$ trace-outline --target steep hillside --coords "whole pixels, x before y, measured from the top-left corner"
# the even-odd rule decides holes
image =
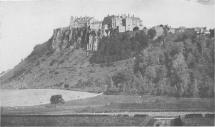
[[[107,94],[144,94],[163,95],[176,96],[199,97],[212,97],[214,94],[214,50],[214,38],[204,35],[198,35],[192,30],[187,30],[184,32],[173,34],[165,32],[157,34],[155,30],[151,29],[148,32],[139,30],[131,32],[119,33],[116,31],[112,31],[110,37],[101,37],[87,29],[71,29],[68,27],[67,27],[54,30],[53,36],[45,43],[36,46],[31,54],[26,59],[21,62],[12,70],[1,77],[1,88],[56,88],[78,90],[87,91],[104,92]],[[99,41],[98,51],[94,52],[87,52],[87,45],[89,42],[89,36],[98,36],[96,41]]]
[[[132,65],[132,60],[127,59],[122,61],[117,62],[110,66],[106,66],[106,63],[100,64],[92,64],[88,61],[92,56],[86,52],[86,44],[87,40],[85,40],[87,31],[86,29],[74,29],[70,30],[68,26],[64,28],[55,29],[52,37],[46,42],[42,44],[35,47],[33,51],[26,59],[21,62],[12,70],[8,72],[8,73],[1,77],[1,88],[54,88],[87,90],[88,91],[105,91],[106,83],[106,78],[116,71],[125,69]]]

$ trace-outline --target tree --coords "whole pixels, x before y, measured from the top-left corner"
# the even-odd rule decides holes
[[[139,31],[141,32],[136,33],[135,37],[135,41],[139,43],[140,45],[139,49],[140,47],[140,49],[144,48],[148,46],[148,38],[146,34],[145,35],[144,31]]]
[[[139,26],[138,28],[137,26],[133,28],[133,31],[138,31],[139,30]]]
[[[150,39],[153,39],[155,37],[156,33],[157,32],[153,29],[149,29],[148,31],[148,35]]]
[[[172,126],[183,126],[183,123],[179,115],[175,120],[174,118],[174,125]]]
[[[65,103],[64,98],[63,100],[62,95],[52,95],[50,99],[50,103],[53,104],[58,104],[63,103],[61,104]]]
[[[211,29],[209,30],[210,34],[210,38],[213,38],[214,36],[214,29]]]

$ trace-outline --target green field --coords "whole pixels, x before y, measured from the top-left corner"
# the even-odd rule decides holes
[[[143,125],[141,126],[147,125],[148,122],[151,118],[148,116],[137,117],[121,116],[120,115],[116,116],[100,115],[100,116],[72,115],[66,115],[64,116],[21,116],[3,117],[3,125],[16,125],[35,126],[57,126],[55,125],[62,126],[131,126],[131,125],[135,126]]]
[[[69,101],[64,104],[53,105],[49,104],[37,106],[21,107],[1,107],[1,113],[4,114],[35,114],[66,113],[80,113],[87,112],[85,113],[92,112],[126,112],[124,111],[132,112],[136,112],[159,111],[163,112],[174,111],[214,111],[214,101],[211,97],[211,99],[207,98],[177,98],[173,97],[157,96],[146,95],[141,97],[132,95],[133,96],[127,95],[101,95],[96,97],[85,99],[84,99]]]
[[[157,120],[147,115],[135,115],[134,117],[130,117],[127,115],[113,115],[115,116],[109,115],[59,115],[53,115],[55,116],[49,115],[35,115],[11,116],[7,116],[7,115],[2,117],[1,122],[1,126],[52,126],[151,126],[155,125],[155,124]],[[214,118],[192,117],[194,118],[183,118],[182,121],[182,125],[187,126],[214,126]],[[176,124],[175,120],[171,120],[168,125],[179,125],[177,124]]]
[[[92,98],[84,99],[69,101],[64,104],[53,105],[49,104],[37,106],[23,107],[1,107],[2,120],[4,125],[33,125],[40,126],[46,125],[50,126],[55,125],[64,126],[71,125],[78,126],[82,125],[103,126],[137,126],[152,125],[156,121],[150,116],[146,115],[139,117],[136,115],[132,117],[125,115],[97,115],[93,116],[81,115],[66,115],[64,114],[85,113],[103,113],[126,112],[178,112],[176,111],[185,112],[196,111],[203,112],[205,111],[214,112],[214,100],[206,98],[180,98],[160,96],[153,96],[147,95],[140,97],[141,96],[119,95],[102,95]],[[191,125],[212,126],[214,125],[214,116],[210,117],[204,117],[196,115],[199,117],[184,118],[182,119],[183,125],[187,126]]]

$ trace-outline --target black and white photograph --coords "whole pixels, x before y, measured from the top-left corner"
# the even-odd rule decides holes
[[[214,81],[215,51],[214,47],[215,43],[215,0],[0,0],[0,114],[0,126],[5,127],[37,126],[41,127],[48,126],[68,127],[75,126],[130,126],[134,127],[153,126],[215,126],[215,85]]]

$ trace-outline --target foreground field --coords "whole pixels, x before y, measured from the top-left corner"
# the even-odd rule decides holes
[[[155,117],[145,114],[136,114],[131,116],[127,114],[118,114],[96,113],[92,113],[84,114],[80,113],[82,114],[59,115],[2,115],[1,121],[1,125],[4,126],[163,126],[182,126],[180,125],[189,126],[214,126],[214,114],[202,116],[197,114],[193,115],[186,115],[179,119],[179,117],[168,117],[164,115],[165,116],[159,117]],[[157,113],[162,114],[162,113],[157,112]]]
[[[132,95],[133,96],[127,95],[100,95],[98,96],[86,99],[81,99],[69,101],[64,104],[54,105],[49,104],[34,106],[9,107],[2,107],[2,114],[59,114],[68,113],[66,114],[73,113],[81,113],[108,112],[149,112],[153,111],[157,112],[157,111],[161,112],[176,111],[207,111],[214,112],[214,101],[212,97],[211,99],[205,98],[177,98],[173,97],[155,96],[146,95],[141,97]]]
[[[173,97],[155,96],[146,95],[141,97],[137,96],[126,96],[120,95],[116,96],[112,95],[106,95],[102,96],[99,96],[94,98],[88,99],[95,103],[98,98],[98,101],[105,103],[105,105],[97,107],[88,107],[81,110],[79,111],[82,112],[123,112],[127,111],[129,112],[156,111],[163,111],[161,112],[170,111],[214,111],[214,100],[212,99],[188,98],[177,98]],[[80,104],[81,105],[81,101],[73,101],[73,105],[76,102]],[[68,101],[68,105],[72,103]],[[84,103],[83,99],[82,103]]]
[[[212,126],[214,125],[214,116],[206,117],[198,115],[204,112],[208,112],[210,113],[214,112],[214,102],[213,98],[180,98],[160,96],[154,96],[146,95],[141,97],[132,95],[100,95],[91,98],[74,100],[68,101],[64,104],[52,105],[48,104],[33,106],[6,107],[1,107],[1,114],[3,119],[2,125],[11,125],[42,126],[54,126],[52,125],[61,126],[79,126],[83,125],[102,126],[143,126],[147,125],[152,126],[157,121],[150,115],[155,114],[159,114],[164,117],[168,116],[168,114],[173,114],[176,112],[175,117],[186,112],[196,112],[198,117],[186,117],[182,116],[183,125],[187,126],[191,125]],[[132,112],[136,112],[136,115],[125,115],[121,114],[132,114]],[[138,114],[143,114],[141,115],[137,115]],[[172,125],[172,122],[169,123]]]
[[[96,116],[76,115],[65,115],[63,116],[20,116],[11,116],[3,117],[2,121],[3,121],[2,125],[9,125],[11,126],[16,125],[33,126],[133,126],[131,125],[135,126],[142,125],[142,126],[147,125],[148,122],[151,118],[148,116],[144,115],[139,117],[120,116],[114,116],[102,115]]]
[[[32,106],[45,104],[49,104],[50,102],[50,97],[53,95],[58,95],[58,94],[62,95],[64,100],[67,101],[86,98],[93,97],[94,97],[101,94],[99,94],[86,92],[72,91],[67,90],[49,89],[28,89],[14,90],[10,90],[2,89],[1,91],[0,89],[1,105],[1,106],[5,107],[6,106],[12,107],[21,106]]]

